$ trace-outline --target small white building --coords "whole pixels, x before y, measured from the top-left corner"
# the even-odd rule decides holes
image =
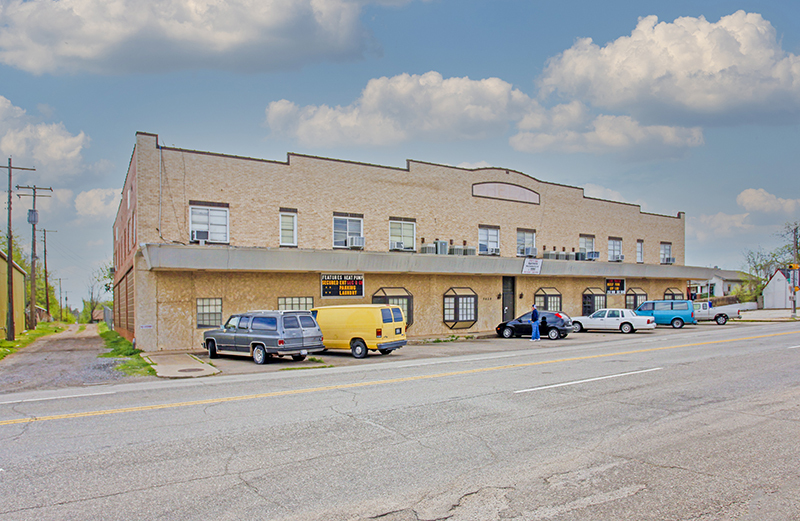
[[[743,283],[744,277],[740,271],[724,270],[716,268],[712,277],[706,280],[693,280],[689,282],[690,292],[696,294],[709,294],[713,297],[729,296],[735,288],[739,287]]]
[[[792,290],[786,275],[783,270],[776,270],[762,291],[763,299],[763,305],[764,309],[787,309],[793,307],[790,298],[792,294]]]

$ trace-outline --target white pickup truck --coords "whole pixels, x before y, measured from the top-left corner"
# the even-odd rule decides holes
[[[694,317],[699,321],[714,321],[720,325],[725,325],[730,318],[741,318],[739,304],[735,304],[719,306],[712,306],[712,303],[708,301],[694,301]]]

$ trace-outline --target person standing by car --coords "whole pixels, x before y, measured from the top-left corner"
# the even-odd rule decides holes
[[[530,341],[540,341],[539,322],[540,315],[537,309],[535,304],[532,305],[531,319],[532,331],[532,335]]]

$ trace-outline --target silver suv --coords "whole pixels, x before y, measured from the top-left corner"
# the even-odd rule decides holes
[[[307,355],[324,351],[323,335],[311,312],[305,311],[254,311],[232,315],[220,329],[209,330],[204,333],[203,347],[208,350],[210,358],[216,358],[220,354],[252,356],[255,363],[262,364],[273,355],[291,355],[294,361],[303,361]]]

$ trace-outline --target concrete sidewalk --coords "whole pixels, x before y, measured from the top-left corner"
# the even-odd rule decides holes
[[[211,365],[200,360],[191,353],[183,352],[156,352],[146,353],[144,352],[140,355],[149,362],[154,368],[158,377],[167,378],[191,378],[204,376],[208,376],[219,373],[220,370]]]
[[[742,318],[741,321],[775,322],[793,321],[796,320],[791,317],[792,311],[791,309],[759,309],[757,310],[745,310],[741,311]]]

